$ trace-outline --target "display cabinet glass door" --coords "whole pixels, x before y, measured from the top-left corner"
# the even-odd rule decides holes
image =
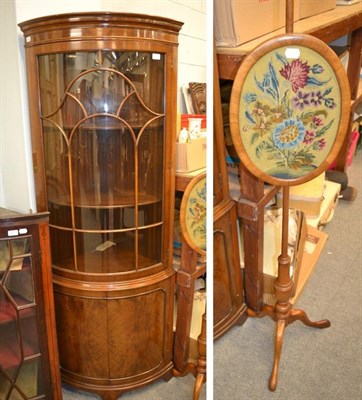
[[[52,250],[52,262],[55,267],[85,273],[128,273],[150,268],[160,263],[162,258],[164,141],[165,110],[164,55],[159,53],[133,52],[94,51],[42,55],[38,57],[40,84],[42,129]]]
[[[46,399],[42,371],[42,356],[40,348],[37,318],[38,308],[36,303],[34,287],[34,267],[32,251],[32,237],[28,236],[0,239],[0,398],[5,400],[38,399]]]

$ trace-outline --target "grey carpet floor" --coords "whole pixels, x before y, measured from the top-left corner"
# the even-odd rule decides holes
[[[351,202],[340,200],[333,218],[324,228],[329,237],[309,282],[297,302],[296,307],[304,309],[312,321],[326,318],[331,321],[331,327],[323,330],[314,329],[297,322],[287,327],[285,333],[280,366],[278,387],[274,393],[268,391],[268,381],[273,361],[274,323],[269,318],[257,319],[248,319],[242,327],[236,327],[214,344],[214,400],[221,400],[358,400],[362,399],[362,161],[362,151],[360,150],[348,171],[349,185],[357,188],[359,193],[355,201]]]

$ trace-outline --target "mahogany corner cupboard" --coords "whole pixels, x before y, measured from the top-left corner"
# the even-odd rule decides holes
[[[81,389],[96,392],[104,399],[115,399],[123,392],[146,384],[160,377],[170,378],[172,367],[172,338],[175,274],[172,265],[172,245],[175,175],[175,155],[177,84],[177,57],[178,35],[182,23],[165,18],[135,14],[93,13],[64,14],[38,18],[19,24],[25,39],[33,161],[38,211],[50,211],[50,235],[56,320],[62,381]]]
[[[53,294],[52,290],[48,218],[48,213],[24,215],[0,208],[0,399],[7,400],[57,399],[61,398],[61,389],[59,371],[58,353],[55,330]]]

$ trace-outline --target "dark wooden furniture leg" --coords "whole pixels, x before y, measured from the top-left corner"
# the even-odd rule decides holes
[[[202,325],[201,332],[198,338],[198,350],[199,356],[196,369],[197,374],[195,383],[194,387],[193,400],[199,400],[199,398],[202,387],[206,380],[206,311],[202,318]]]
[[[280,360],[285,328],[290,324],[298,320],[304,323],[305,325],[322,329],[330,326],[330,320],[323,320],[315,322],[310,321],[305,311],[298,309],[292,309],[292,305],[290,301],[293,286],[293,282],[290,276],[290,257],[288,254],[288,236],[289,202],[289,187],[283,188],[283,210],[282,233],[282,251],[278,261],[278,276],[275,282],[275,293],[277,301],[274,307],[267,305],[263,306],[261,312],[257,313],[248,308],[248,316],[255,317],[262,317],[266,315],[272,318],[276,323],[274,354],[274,359],[272,371],[269,382],[269,389],[273,392],[276,388],[277,384],[279,364]]]

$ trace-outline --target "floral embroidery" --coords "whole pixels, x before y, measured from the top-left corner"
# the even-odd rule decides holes
[[[290,63],[286,63],[280,71],[280,73],[285,79],[289,80],[292,86],[292,90],[296,93],[299,88],[306,86],[308,78],[308,74],[310,70],[310,68],[307,63],[308,62],[303,63],[298,58]]]
[[[291,148],[296,146],[304,138],[305,130],[303,125],[300,121],[292,120],[286,120],[282,123],[277,125],[274,131],[273,135],[273,139],[277,147],[281,149]]]
[[[260,65],[251,70],[248,76],[248,84],[244,86],[243,103],[240,103],[240,130],[245,149],[249,152],[252,159],[262,170],[267,170],[271,175],[286,178],[293,178],[317,167],[320,160],[325,158],[325,152],[331,148],[338,129],[339,115],[331,111],[336,109],[339,101],[339,88],[332,70],[328,64],[316,53],[309,49],[298,58],[291,61],[284,56],[281,48],[270,55],[265,56]]]
[[[297,96],[293,98],[293,100],[294,106],[299,108],[302,109],[306,106],[310,104],[310,102],[308,99],[310,95],[309,93],[304,93],[300,91],[298,91],[297,94]]]
[[[197,246],[204,250],[206,249],[206,179],[201,179],[195,186],[191,192],[188,199],[187,208],[187,214],[186,218],[188,234],[192,239]]]

